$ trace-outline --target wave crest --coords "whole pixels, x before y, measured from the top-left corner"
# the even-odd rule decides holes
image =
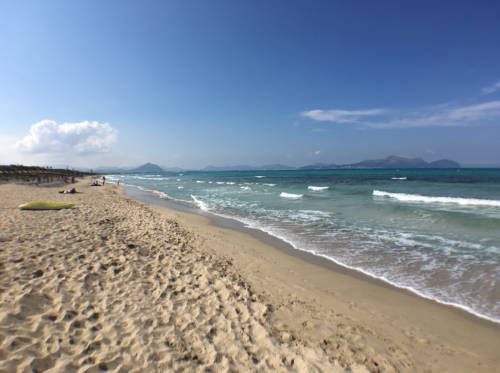
[[[191,198],[192,198],[195,205],[199,208],[204,211],[209,211],[207,204],[197,198],[196,196],[192,195],[191,194]]]
[[[297,194],[281,192],[280,195],[280,197],[284,198],[295,199],[299,199],[303,197],[303,194]]]
[[[470,198],[451,197],[439,196],[426,196],[414,194],[396,193],[384,192],[386,191],[373,190],[373,196],[386,197],[397,199],[397,200],[407,202],[433,203],[454,204],[462,205],[467,206],[487,206],[500,207],[500,200],[493,200]]]
[[[329,189],[329,187],[327,186],[308,186],[308,189],[314,191],[321,191]]]

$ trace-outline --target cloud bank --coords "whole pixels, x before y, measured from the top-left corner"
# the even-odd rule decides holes
[[[440,126],[465,126],[477,124],[480,121],[500,120],[500,101],[491,101],[475,105],[463,106],[458,106],[444,105],[409,111],[403,111],[383,109],[350,110],[313,110],[302,112],[301,115],[316,121],[326,121],[341,124],[356,124],[367,127],[374,128],[406,128]]]
[[[498,90],[500,89],[500,81],[498,81],[498,82],[491,85],[482,89],[482,93],[485,94],[489,94],[493,93]]]
[[[117,131],[107,123],[93,122],[86,121],[73,123],[65,123],[59,124],[51,120],[43,120],[30,126],[29,134],[15,144],[14,148],[18,151],[23,153],[38,154],[49,154],[58,155],[65,154],[72,155],[76,154],[80,155],[109,152],[111,145],[115,143]]]
[[[379,115],[384,113],[386,111],[383,109],[368,109],[366,110],[316,110],[306,111],[301,114],[304,116],[319,121],[329,121],[337,123],[359,123],[362,117],[367,117]]]

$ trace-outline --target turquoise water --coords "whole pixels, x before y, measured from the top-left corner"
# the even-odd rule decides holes
[[[454,305],[480,316],[500,322],[500,169],[469,169],[429,170],[410,170],[359,170],[196,172],[149,174],[109,175],[108,179],[149,190],[160,198],[171,199],[195,206],[200,209],[238,220],[250,227],[262,230],[288,242],[296,248],[321,256],[440,302]]]

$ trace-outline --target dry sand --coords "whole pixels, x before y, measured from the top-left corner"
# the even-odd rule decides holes
[[[8,184],[0,186],[0,372],[90,372],[237,371],[468,372],[500,372],[500,329],[498,325],[476,319],[462,312],[427,301],[395,289],[310,262],[271,247],[247,234],[214,226],[206,218],[139,202],[123,195],[117,186],[90,187],[88,180],[75,185],[82,194],[60,195],[58,189]],[[19,211],[18,204],[34,200],[77,202],[77,208],[58,211]]]

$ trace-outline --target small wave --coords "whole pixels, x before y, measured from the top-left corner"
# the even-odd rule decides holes
[[[209,209],[208,207],[203,201],[199,200],[196,196],[192,195],[191,194],[191,199],[192,197],[193,201],[197,207],[204,211],[209,211]]]
[[[178,186],[178,189],[184,189],[184,187],[182,186]]]
[[[226,182],[227,185],[233,185],[236,183],[234,182]]]
[[[268,183],[264,183],[266,184],[262,184],[264,185],[272,187],[276,186],[278,184]]]
[[[215,183],[220,185],[222,184],[225,184],[225,182],[224,182],[219,181]]]
[[[297,194],[281,192],[280,195],[280,197],[284,198],[295,199],[299,199],[303,197],[303,194]]]
[[[321,191],[329,189],[329,187],[327,186],[308,186],[308,189],[314,191]]]
[[[205,181],[197,180],[196,179],[196,183],[205,183]]]
[[[250,190],[252,189],[248,186],[241,186],[240,188],[243,190]]]
[[[150,189],[136,185],[123,183],[121,185],[127,186],[129,187],[136,188],[142,191],[153,194],[162,199],[165,199],[181,203],[182,204],[187,204],[191,206],[192,205],[191,201],[189,201],[177,198],[173,198],[173,197],[165,193],[158,191],[159,190]]]
[[[165,193],[157,190],[145,188],[145,187],[133,185],[129,185],[134,187],[135,187],[140,190],[146,192],[151,193],[163,199],[170,199],[172,198]],[[123,185],[128,185],[124,183]]]
[[[165,199],[170,199],[170,198],[166,193],[159,191],[155,190],[151,190],[152,193],[156,195],[160,198]]]
[[[258,179],[263,178],[266,176],[258,175],[256,176],[254,177],[256,178],[260,178]]]
[[[448,197],[440,197],[426,196],[414,194],[396,193],[391,193],[383,191],[375,190],[373,192],[374,196],[394,198],[395,199],[406,202],[436,203],[450,204],[454,204],[470,206],[489,206],[500,207],[500,200],[493,200],[470,198]]]
[[[395,180],[407,180],[407,177],[393,177],[390,179]]]
[[[143,176],[131,176],[129,177],[133,179],[146,180],[152,180],[156,181],[169,180],[169,178],[167,177],[161,177]]]
[[[289,210],[288,217],[302,224],[308,224],[321,221],[322,222],[331,217],[331,213],[315,210]]]

